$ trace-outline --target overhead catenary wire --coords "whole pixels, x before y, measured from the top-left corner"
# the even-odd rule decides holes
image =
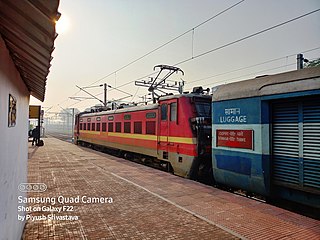
[[[160,49],[173,42],[196,29],[212,20],[226,12],[237,6],[246,0],[242,0],[225,9],[216,14],[192,28],[179,35],[159,46],[150,51],[125,65],[114,71],[100,78],[89,85],[90,86],[118,72],[124,69],[133,64],[146,57]]]
[[[254,33],[241,38],[223,45],[207,51],[190,58],[188,58],[173,65],[176,66],[182,64],[195,59],[203,56],[208,54],[219,50],[230,46],[243,41],[261,34],[271,30],[287,24],[302,18],[317,12],[320,11],[320,9],[317,9],[299,16],[283,22],[267,28]]]
[[[190,29],[159,46],[143,55],[125,65],[114,71],[104,76],[93,82],[88,86],[90,86],[101,81],[106,78],[115,74],[115,79],[116,77],[117,72],[118,72],[126,68],[144,58],[150,55],[160,49],[173,42],[187,34],[192,31],[194,34],[194,30],[207,23],[217,17],[237,6],[246,0],[242,0],[238,2],[225,9],[214,15]],[[117,87],[119,88],[123,86],[125,86],[135,81],[132,81],[128,83]],[[60,104],[64,103],[65,102],[70,98],[68,96],[68,98],[59,103]],[[74,96],[80,92],[82,91],[80,90],[76,92],[71,96]]]
[[[259,31],[257,32],[244,37],[231,42],[218,47],[202,53],[190,58],[188,58],[173,65],[174,66],[178,66],[176,65],[182,64],[195,59],[203,56],[213,52],[227,47],[237,43],[253,37],[263,33],[279,27],[297,20],[317,12],[320,11],[320,9],[316,9],[316,10],[309,12],[299,16],[286,21],[267,28]],[[134,80],[117,87],[122,87],[127,85],[136,81],[137,80]],[[146,76],[151,76],[157,72],[153,72],[149,74]],[[315,50],[320,48],[314,48],[316,49],[307,50],[310,51]],[[142,78],[136,79],[139,80],[145,77],[140,77]]]
[[[212,78],[225,75],[247,69],[273,62],[290,57],[296,56],[297,54],[298,53],[295,53],[288,55],[261,62],[256,64],[251,65],[221,73],[202,78],[196,80],[190,81],[186,81],[186,84],[188,84]],[[234,79],[238,79],[244,77],[256,74],[263,72],[269,71],[282,68],[286,66],[291,66],[295,64],[287,64],[286,62],[286,65],[269,69],[266,69],[261,71],[248,74],[216,82],[212,82],[211,84],[221,83],[229,81]],[[137,80],[141,80],[147,77],[149,77],[157,73],[159,71],[155,71],[155,72],[150,73],[139,78],[128,82],[122,85],[118,86],[119,88],[130,84],[136,81]],[[314,48],[298,52],[301,53],[306,53],[318,50],[320,49],[320,47],[316,47]],[[68,106],[67,108],[78,104],[86,100],[87,99],[82,99],[84,100],[79,100],[79,101]],[[94,96],[96,96],[96,97],[103,94],[104,93],[100,93]],[[109,90],[112,91],[113,89]]]
[[[153,75],[159,71],[155,71],[155,72],[150,73],[139,78],[128,82],[119,86],[115,88],[115,87],[112,88],[108,91],[110,92],[114,90],[117,90],[122,91],[118,89],[124,86],[128,85],[138,80],[140,80],[144,78],[149,77]],[[86,99],[82,99],[75,103],[73,103],[65,108],[68,108],[75,105],[79,104],[79,103],[88,100]],[[104,93],[99,93],[95,95],[93,95],[97,97],[98,96],[102,95]],[[70,96],[68,99],[63,102],[65,102],[70,98]],[[78,93],[82,91],[78,91],[77,93]]]
[[[295,65],[297,63],[290,63],[292,64],[288,64],[271,68],[262,70],[256,72],[250,73],[243,75],[222,80],[218,81],[212,82],[211,81],[210,86],[215,86],[220,83],[226,84],[230,81],[236,79],[238,79],[238,81],[236,82],[241,81],[240,79],[246,77],[259,74],[260,73],[266,73],[266,72],[274,70],[283,68],[289,66]],[[205,85],[204,87],[209,86],[210,85]]]
[[[235,79],[239,79],[235,82],[241,81],[240,78],[251,76],[257,76],[257,74],[264,73],[274,70],[279,69],[290,66],[292,66],[296,65],[296,62],[288,64],[287,62],[285,65],[283,65],[267,69],[262,70],[255,72],[246,74],[241,76],[233,77],[231,78],[218,81],[211,82],[210,85],[206,85],[203,87],[210,86],[217,86],[217,84],[221,83],[226,84],[231,82],[228,82]],[[312,61],[318,58],[314,58],[309,60],[310,61]],[[318,48],[315,49],[319,49],[320,47]]]
[[[211,53],[222,49],[243,41],[269,31],[287,24],[305,17],[320,11],[320,9],[317,9],[299,16],[280,23],[264,29],[254,33],[233,41],[215,48],[191,57],[177,63],[173,65],[176,66],[190,61],[204,56]],[[146,56],[168,44],[175,40],[184,35],[185,34],[182,35],[182,34],[177,37],[171,40],[150,52],[142,56]],[[89,85],[90,86],[115,73],[119,71],[121,71],[117,70],[101,78],[94,82]],[[198,27],[204,24],[220,14],[218,14],[196,26],[197,27]],[[132,83],[137,80],[133,80],[133,81],[128,82],[117,87],[119,88],[128,85]],[[121,68],[122,71],[122,69],[132,64],[136,61],[134,60],[130,63]],[[244,1],[245,0],[243,0],[234,5],[227,9],[229,9],[237,5]],[[193,31],[194,28],[191,29],[184,33],[186,34],[188,32]],[[154,72],[151,73],[146,76],[150,76],[156,73]],[[138,62],[138,59],[142,59],[142,57],[135,60],[137,60]],[[225,12],[224,10],[220,13]]]
[[[216,77],[224,75],[231,73],[237,72],[243,70],[244,70],[258,66],[273,62],[295,56],[298,54],[296,52],[295,54],[291,54],[286,56],[273,59],[258,63],[248,66],[236,69],[221,73],[209,76],[194,80],[186,82],[186,84],[190,84],[192,83],[201,81]],[[302,53],[306,53],[320,49],[320,47],[318,47],[304,51],[300,52]]]
[[[294,56],[295,56],[299,53],[295,53],[281,57],[265,61],[255,64],[240,68],[232,70],[214,75],[191,81],[185,81],[187,85],[188,84],[199,81],[204,80],[215,77],[224,75],[235,72],[247,69],[258,66],[262,65],[276,61],[286,58]],[[136,80],[140,80],[153,75],[157,73],[159,71],[154,71],[156,72],[149,73],[149,74],[134,80],[128,82],[118,87],[122,87],[130,84],[136,81]],[[306,53],[314,51],[320,49],[320,47],[316,47],[314,48],[302,51],[299,52],[301,53]],[[285,66],[289,66],[293,64],[288,64]],[[281,68],[283,67],[282,65]],[[271,70],[273,70],[272,68]]]

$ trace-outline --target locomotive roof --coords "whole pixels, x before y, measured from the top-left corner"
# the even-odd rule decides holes
[[[85,112],[81,113],[81,116],[98,116],[108,114],[106,115],[119,113],[132,112],[137,111],[150,110],[157,109],[158,105],[159,104],[151,104],[149,105],[137,106],[124,108],[112,110],[103,111],[99,112],[92,112],[94,113],[89,112]]]
[[[289,72],[266,76],[259,77],[252,79],[218,86],[213,89],[213,94],[212,101],[218,101],[251,97],[277,94],[311,90],[320,89],[320,67],[313,67],[300,70],[291,71]]]
[[[195,97],[211,99],[212,96],[210,95],[206,95],[194,93],[186,93],[188,94],[183,94],[169,95],[163,96],[159,98],[159,101],[174,99],[175,99],[183,97],[188,97],[190,98]]]
[[[124,108],[113,110],[109,110],[97,112],[84,112],[80,113],[82,117],[83,116],[85,117],[88,116],[97,116],[107,114],[107,115],[112,114],[130,112],[141,111],[146,110],[150,110],[157,109],[158,105],[159,104],[148,104],[150,105],[146,105],[136,106]],[[211,99],[211,95],[204,95],[192,93],[187,93],[189,94],[183,94],[169,95],[161,97],[160,97],[159,101],[174,99],[180,98],[183,97],[189,97],[189,98],[193,97],[197,97]]]

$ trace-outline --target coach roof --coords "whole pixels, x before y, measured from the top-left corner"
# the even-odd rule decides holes
[[[320,89],[320,67],[313,67],[300,70],[291,71],[289,72],[266,76],[259,77],[252,79],[218,86],[213,88],[213,94],[212,101],[218,101],[251,97],[271,95],[278,94],[287,93]]]

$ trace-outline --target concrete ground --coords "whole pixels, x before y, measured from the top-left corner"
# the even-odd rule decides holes
[[[233,194],[183,178],[122,159],[84,148],[52,138],[46,138],[44,147],[29,147],[29,158],[28,179],[29,183],[45,183],[48,188],[44,193],[35,192],[29,193],[28,197],[34,197],[55,199],[55,204],[45,203],[32,203],[28,206],[37,208],[26,213],[30,218],[38,216],[38,220],[27,219],[23,239],[239,239],[320,239],[320,221],[299,215],[270,205]],[[112,199],[112,203],[57,203],[59,197],[70,201],[78,196],[86,201],[91,197],[95,198],[100,197],[107,201]],[[65,207],[64,211],[58,212],[58,207],[70,206],[69,210]],[[73,220],[68,219],[58,220],[57,217],[69,218],[73,216]],[[46,210],[50,205],[57,208]],[[54,214],[56,218],[52,219]]]

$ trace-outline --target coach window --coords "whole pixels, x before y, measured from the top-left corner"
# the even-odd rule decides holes
[[[131,133],[131,122],[124,122],[124,133]]]
[[[97,123],[96,130],[96,131],[100,131],[100,123]]]
[[[79,128],[80,126],[80,130],[82,130],[82,123],[80,123]]]
[[[90,127],[91,123],[87,123],[87,130],[90,131]]]
[[[108,132],[113,132],[113,122],[109,122],[108,125]]]
[[[147,121],[146,124],[146,134],[155,135],[156,129],[156,122],[154,121]]]
[[[142,122],[134,122],[134,133],[137,134],[142,134]]]
[[[106,132],[106,123],[104,121],[102,124],[102,131],[105,132]]]
[[[167,113],[168,105],[166,104],[162,104],[161,107],[161,120],[167,120]]]
[[[115,128],[115,132],[121,132],[121,122],[116,122]]]
[[[86,123],[83,123],[83,130],[86,130]]]
[[[92,123],[92,129],[90,130],[95,131],[95,123]]]
[[[177,119],[177,103],[175,102],[173,103],[171,103],[170,106],[170,121],[176,121]]]

